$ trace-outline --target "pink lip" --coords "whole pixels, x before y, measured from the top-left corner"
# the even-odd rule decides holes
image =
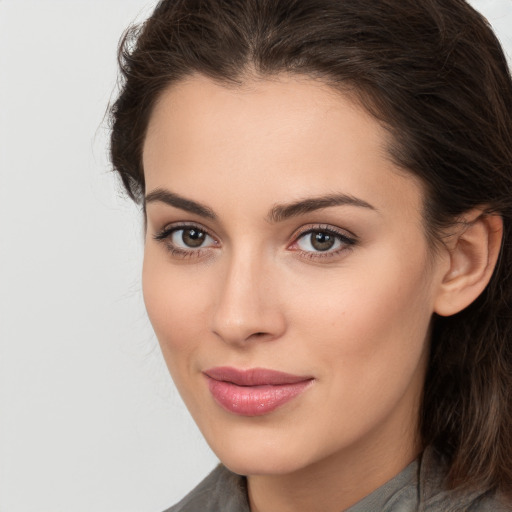
[[[229,412],[245,416],[257,416],[269,413],[288,402],[301,393],[315,380],[308,376],[298,376],[267,369],[257,368],[242,370],[229,367],[214,367],[203,372],[208,379],[209,389],[217,403]]]

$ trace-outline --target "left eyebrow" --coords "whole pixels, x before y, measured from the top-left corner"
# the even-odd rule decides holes
[[[366,208],[375,211],[379,211],[373,206],[364,200],[345,194],[332,194],[323,196],[303,199],[289,204],[276,205],[272,208],[267,217],[268,221],[274,223],[283,221],[293,217],[302,215],[317,210],[337,206],[346,206],[344,205]]]

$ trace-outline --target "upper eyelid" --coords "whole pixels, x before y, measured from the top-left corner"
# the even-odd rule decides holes
[[[342,228],[328,224],[314,224],[304,225],[294,231],[289,237],[291,240],[291,244],[295,243],[299,238],[309,233],[317,231],[323,231],[331,233],[335,235],[349,239],[355,242],[358,241],[358,236],[345,228]],[[182,229],[191,228],[195,228],[205,232],[209,236],[218,242],[220,241],[218,236],[214,234],[206,227],[200,223],[192,221],[182,221],[165,225],[162,229],[160,229],[154,234],[154,238],[158,240],[160,237],[164,238],[168,236],[173,232]]]
[[[316,224],[311,225],[302,227],[295,231],[291,237],[294,241],[306,234],[317,231],[320,232],[327,232],[356,241],[359,239],[357,235],[350,231],[344,228],[341,228],[330,225]]]
[[[196,229],[203,232],[215,242],[215,245],[218,244],[218,239],[214,236],[206,229],[199,224],[197,225],[191,222],[168,224],[165,227],[153,234],[153,239],[158,243],[167,246],[167,250],[178,257],[184,258],[186,256],[200,256],[205,251],[212,248],[213,245],[183,248],[177,245],[172,241],[172,236],[175,232],[189,228]]]
[[[173,223],[165,225],[162,229],[158,229],[154,235],[155,239],[163,235],[167,236],[173,232],[182,229],[190,228],[194,228],[204,232],[209,236],[217,240],[219,239],[206,227],[199,223],[188,221],[190,222],[181,222]]]

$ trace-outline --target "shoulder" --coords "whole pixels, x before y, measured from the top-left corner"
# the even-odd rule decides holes
[[[468,510],[471,512],[512,512],[512,502],[508,501],[508,503],[506,503],[504,498],[494,494],[482,496],[476,501],[473,507]]]
[[[420,512],[512,512],[512,503],[506,503],[505,498],[490,491],[482,490],[477,490],[464,491],[447,489],[445,485],[446,469],[446,464],[442,456],[431,448],[426,448],[422,458],[419,478]]]
[[[201,482],[188,494],[178,503],[164,512],[196,512],[200,510],[202,512],[218,512],[220,509],[224,512],[250,512],[248,504],[245,478],[235,474],[222,465],[219,465]]]
[[[483,493],[474,492],[464,493],[452,491],[448,492],[440,493],[431,499],[425,502],[424,507],[420,510],[423,512],[512,512],[512,504],[506,502],[501,498],[495,494],[489,493]]]

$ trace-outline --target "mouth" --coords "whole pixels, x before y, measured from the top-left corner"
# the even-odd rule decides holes
[[[267,414],[292,400],[313,384],[314,378],[309,376],[299,376],[273,370],[258,368],[243,370],[230,367],[214,367],[203,372],[207,379],[210,392],[217,403],[224,409],[232,413],[244,416],[259,416]]]

